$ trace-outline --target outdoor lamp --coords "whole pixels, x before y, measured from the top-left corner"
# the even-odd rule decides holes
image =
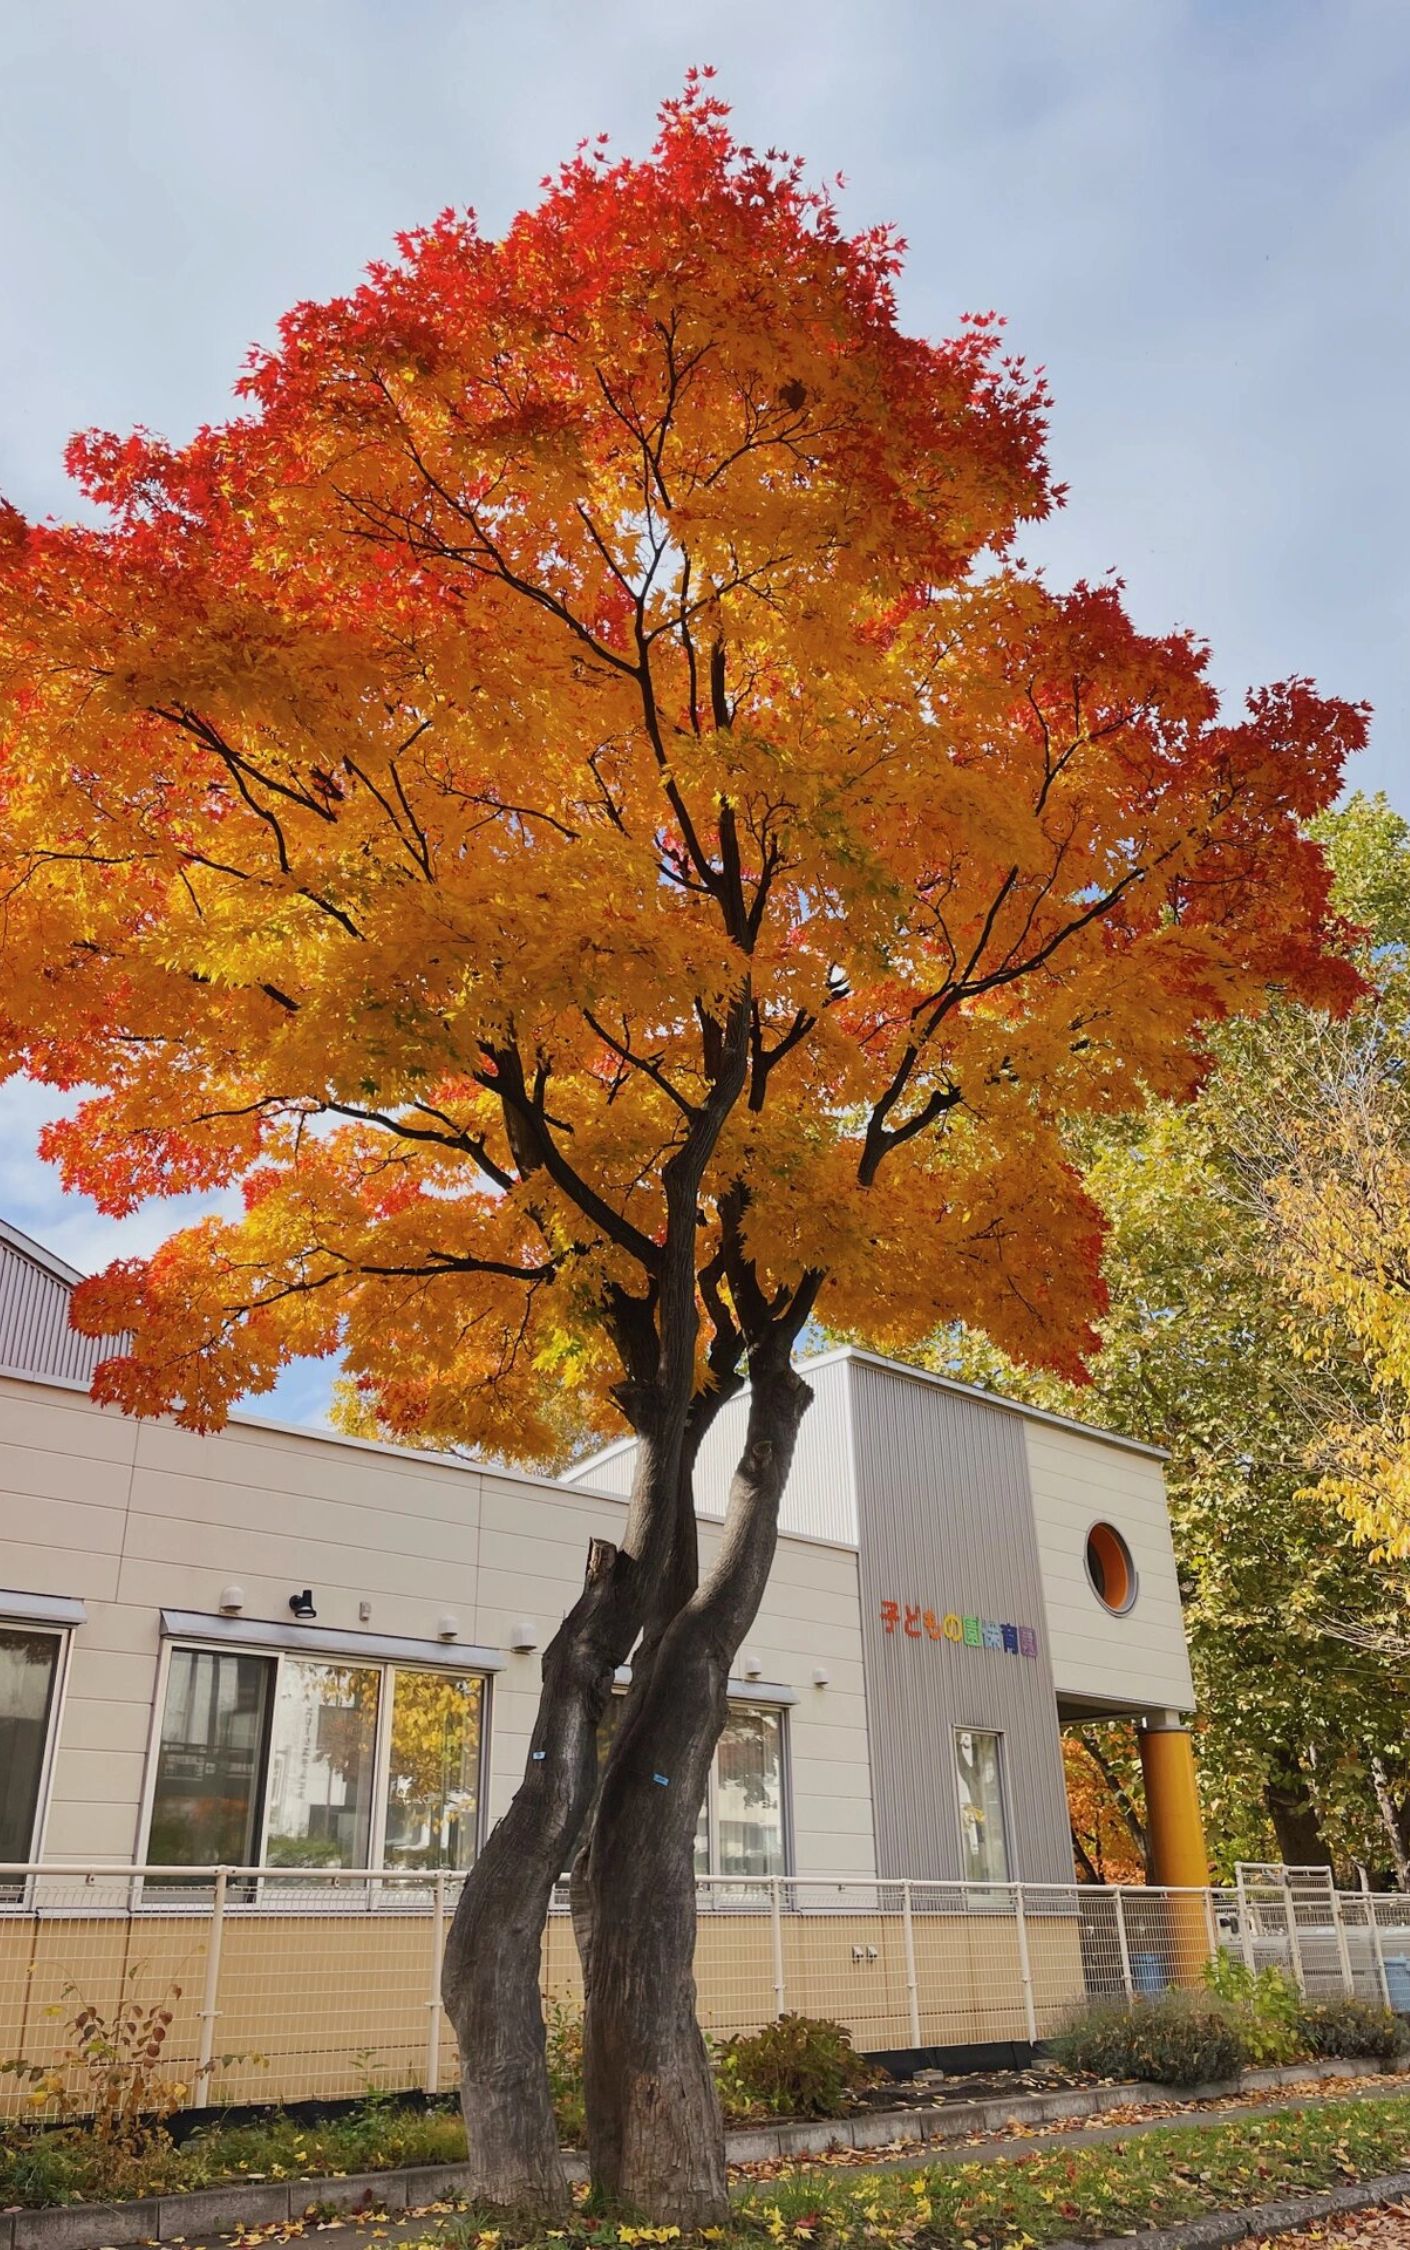
[[[311,1588],[305,1588],[300,1591],[291,1594],[288,1603],[289,1610],[296,1619],[309,1620],[315,1619],[317,1614]]]

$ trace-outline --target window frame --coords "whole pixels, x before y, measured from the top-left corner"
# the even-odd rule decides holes
[[[264,1737],[260,1752],[257,1856],[249,1872],[253,1876],[303,1874],[310,1885],[321,1872],[328,1881],[359,1873],[411,1889],[411,1871],[433,1882],[437,1871],[456,1878],[470,1871],[457,1869],[409,1871],[385,1866],[385,1825],[390,1792],[390,1759],[395,1677],[399,1673],[432,1672],[480,1683],[480,1735],[476,1764],[476,1803],[472,1867],[483,1851],[490,1827],[487,1816],[494,1673],[453,1661],[435,1662],[429,1647],[424,1658],[359,1654],[282,1641],[277,1645],[252,1637],[248,1642],[226,1634],[206,1639],[194,1634],[164,1635],[157,1671],[138,1829],[141,1845],[137,1864],[156,1876],[163,1871],[150,1857],[152,1824],[172,1659],[174,1652],[221,1652],[258,1658],[273,1667]],[[371,1669],[380,1674],[372,1754],[374,1765],[369,1818],[369,1867],[364,1870],[270,1867],[267,1857],[271,1808],[270,1773],[274,1718],[286,1661],[322,1663],[346,1670]]]
[[[711,1864],[706,1871],[697,1873],[697,1880],[742,1888],[745,1884],[788,1879],[795,1874],[791,1740],[788,1705],[777,1701],[730,1696],[726,1723],[740,1712],[773,1718],[778,1724],[782,1867],[775,1876],[726,1876],[718,1868],[718,1768],[719,1742],[712,1753],[703,1810],[707,1819],[707,1856]]]
[[[1140,1577],[1129,1542],[1121,1529],[1108,1518],[1095,1518],[1088,1527],[1083,1542],[1083,1566],[1086,1583],[1104,1614],[1112,1618],[1126,1618],[1136,1605],[1140,1591]],[[1105,1563],[1101,1555],[1099,1542],[1109,1542],[1114,1547],[1124,1580],[1124,1592],[1121,1599],[1114,1601],[1098,1582],[1093,1567],[1093,1551],[1096,1546],[1098,1564],[1105,1578]]]
[[[1013,1841],[1006,1732],[993,1726],[952,1722],[950,1730],[957,1839],[959,1851],[959,1881],[967,1892],[980,1894],[1011,1888],[1022,1880],[1016,1869]],[[960,1765],[958,1738],[963,1734],[987,1737],[995,1743],[999,1802],[1004,1847],[1005,1873],[1002,1877],[972,1877],[967,1874],[964,1811],[965,1804]]]
[[[45,1722],[45,1741],[37,1778],[35,1806],[25,1866],[42,1866],[52,1799],[52,1789],[70,1674],[74,1625],[66,1620],[0,1606],[0,1631],[26,1632],[50,1638],[57,1643],[55,1665]]]

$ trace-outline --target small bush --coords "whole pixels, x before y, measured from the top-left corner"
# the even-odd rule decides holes
[[[1289,2063],[1308,2053],[1299,2029],[1303,2001],[1296,1984],[1274,1964],[1255,1972],[1242,1958],[1222,1950],[1205,1964],[1204,1977],[1209,1990],[1234,2013],[1243,2042],[1245,2063],[1259,2068]]]
[[[1405,2046],[1406,2033],[1398,2018],[1386,2007],[1347,1996],[1317,2003],[1301,2003],[1295,2024],[1301,2053],[1319,2058],[1362,2057],[1390,2062],[1397,2058]]]
[[[715,2066],[723,2103],[728,2114],[766,2113],[802,2117],[825,2117],[843,2114],[849,2095],[884,2078],[885,2072],[854,2051],[849,2031],[833,2021],[786,2014],[755,2032],[722,2041],[716,2051]]]
[[[1235,2077],[1245,2063],[1246,2047],[1239,2023],[1227,2005],[1214,1996],[1174,1990],[1126,2005],[1100,2002],[1085,2009],[1049,2042],[1052,2051],[1067,2067],[1106,2078],[1143,2080],[1184,2088]]]

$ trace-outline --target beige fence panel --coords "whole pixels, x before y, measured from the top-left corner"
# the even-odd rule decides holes
[[[1284,1879],[1278,1871],[1243,1871],[1236,1889],[1203,1891],[795,1877],[701,1879],[695,1972],[702,2024],[716,2038],[753,2029],[786,2012],[841,2021],[864,2052],[1027,2043],[1047,2037],[1089,1998],[1134,2005],[1171,1985],[1198,1986],[1218,1948],[1257,1970],[1274,1964],[1315,1996],[1352,1992],[1410,2011],[1410,1899]],[[0,2059],[59,2068],[81,2004],[111,2017],[128,1999],[172,2008],[162,2067],[192,2106],[355,2097],[370,2090],[450,2092],[456,2083],[455,2042],[439,2002],[439,1961],[461,1878],[417,1871],[0,1868]],[[542,1988],[547,2004],[577,2014],[582,1980],[564,1885],[558,1888],[543,1939]],[[0,2076],[0,2110],[24,2106],[26,2081]]]

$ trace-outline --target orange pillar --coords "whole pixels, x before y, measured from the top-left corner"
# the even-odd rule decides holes
[[[1160,1886],[1205,1888],[1210,1880],[1189,1730],[1171,1713],[1145,1720],[1139,1736],[1153,1881]]]
[[[1153,1884],[1177,1892],[1204,1892],[1209,1884],[1208,1862],[1197,1790],[1190,1734],[1176,1713],[1159,1713],[1146,1718],[1139,1733]],[[1179,1984],[1200,1984],[1210,1949],[1205,1898],[1187,1895],[1168,1900],[1168,1925],[1171,1953],[1169,1974]]]

